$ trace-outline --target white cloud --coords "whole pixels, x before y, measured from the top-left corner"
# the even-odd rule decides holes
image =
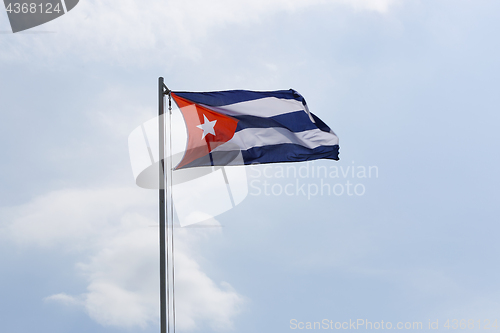
[[[45,247],[51,247],[59,245],[65,245],[75,249],[82,247],[87,248],[89,243],[95,244],[99,240],[112,235],[120,223],[121,215],[126,215],[128,211],[143,209],[149,205],[153,207],[154,200],[150,193],[131,188],[109,189],[61,190],[51,192],[36,198],[30,202],[4,211],[5,220],[9,220],[12,222],[3,226],[3,231],[18,242],[26,244],[34,244]]]
[[[52,30],[57,33],[42,35],[36,34],[16,35],[3,39],[0,49],[0,59],[15,61],[44,57],[65,56],[71,55],[86,60],[101,60],[114,63],[136,63],[146,64],[153,60],[161,60],[165,63],[180,56],[196,59],[202,56],[196,44],[217,28],[233,25],[245,25],[258,23],[260,19],[287,11],[292,12],[315,6],[346,6],[358,11],[372,11],[380,13],[387,13],[390,7],[400,0],[215,0],[211,1],[199,0],[172,0],[167,3],[161,0],[147,0],[143,1],[121,0],[119,4],[108,0],[83,0],[68,14],[43,26],[43,30]]]
[[[52,295],[45,298],[44,300],[50,302],[55,302],[60,303],[66,306],[79,306],[83,305],[83,302],[77,298],[73,296],[64,293],[60,293],[58,294]]]
[[[387,13],[392,6],[398,2],[397,0],[339,0],[338,2],[343,4],[347,6],[352,6],[356,10],[360,10],[358,11],[364,10],[373,11],[381,13]]]
[[[178,319],[185,329],[192,329],[197,327],[197,323],[202,322],[209,321],[210,326],[215,330],[232,328],[232,318],[239,313],[244,302],[243,297],[238,294],[227,282],[221,282],[219,286],[214,283],[206,274],[202,272],[197,262],[183,253],[179,253],[176,258],[176,292],[179,296],[176,307],[179,309],[179,314]],[[196,301],[188,301],[196,298]]]
[[[82,306],[91,318],[103,325],[129,328],[144,327],[158,322],[159,309],[158,237],[155,198],[156,191],[147,191],[135,188],[121,188],[119,189],[67,190],[54,191],[16,208],[4,209],[0,214],[4,223],[1,230],[2,235],[23,245],[30,244],[45,247],[55,247],[65,250],[75,250],[88,256],[88,261],[76,265],[78,272],[88,278],[87,291],[76,296],[60,293],[46,297],[45,301],[58,302],[67,306]],[[197,254],[197,245],[200,239],[220,230],[216,228],[200,229],[193,228],[188,230],[178,229],[176,233],[176,288],[178,328],[187,330],[206,325],[219,329],[231,328],[234,317],[240,312],[244,299],[226,281],[217,283],[207,276],[194,258]]]

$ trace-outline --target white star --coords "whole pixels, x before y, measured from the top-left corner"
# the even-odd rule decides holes
[[[197,127],[203,130],[202,139],[208,134],[211,134],[215,136],[215,134],[214,127],[217,121],[218,120],[211,121],[210,122],[204,114],[203,113],[204,119],[204,123],[195,127]]]

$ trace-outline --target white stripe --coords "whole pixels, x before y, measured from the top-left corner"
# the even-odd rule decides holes
[[[270,117],[297,111],[304,111],[305,108],[301,101],[290,99],[281,99],[274,97],[267,97],[259,99],[231,104],[218,107],[209,106],[202,104],[204,107],[230,116],[247,115],[262,117]]]
[[[246,150],[254,147],[259,147],[287,143],[291,143],[303,146],[312,149],[324,145],[337,145],[339,142],[338,137],[334,134],[330,132],[326,132],[316,129],[295,133],[283,128],[249,128],[236,132],[232,139],[213,150],[216,151]]]

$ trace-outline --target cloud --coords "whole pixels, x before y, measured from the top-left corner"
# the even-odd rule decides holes
[[[60,303],[66,306],[79,306],[83,305],[81,300],[80,300],[73,296],[68,295],[64,293],[61,293],[53,295],[44,298],[45,301],[50,302],[55,302]]]
[[[45,35],[14,35],[3,39],[0,51],[0,59],[12,61],[24,61],[41,57],[50,58],[71,55],[87,61],[92,60],[126,64],[145,64],[155,60],[160,60],[164,63],[179,57],[186,57],[190,59],[198,59],[202,56],[198,44],[217,29],[234,25],[241,26],[257,23],[263,18],[285,12],[294,12],[316,6],[344,6],[359,11],[371,11],[383,14],[388,12],[390,7],[399,0],[244,0],[240,1],[228,0],[193,0],[189,1],[173,0],[168,2],[157,0],[136,1],[132,0],[121,0],[118,6],[116,2],[103,0],[90,0],[81,2],[74,10],[60,18],[44,25],[44,29],[57,32]]]
[[[77,190],[73,189],[53,191],[34,199],[30,202],[20,206],[3,210],[4,220],[12,221],[2,227],[4,233],[19,243],[36,245],[44,247],[52,247],[62,245],[68,246],[74,250],[83,247],[88,248],[89,244],[94,244],[106,237],[111,237],[119,225],[121,216],[135,209],[147,210],[147,206],[154,207],[151,203],[155,202],[150,193],[141,192],[131,188],[108,188],[104,189],[91,189]]]
[[[129,328],[139,327],[144,328],[157,323],[159,311],[158,234],[156,215],[155,196],[149,196],[150,192],[135,188],[107,188],[88,190],[62,190],[51,192],[15,208],[3,209],[0,213],[3,222],[1,235],[23,246],[49,247],[78,252],[87,256],[88,260],[76,264],[77,272],[88,279],[87,290],[76,296],[60,293],[46,297],[44,301],[61,303],[66,306],[81,306],[91,318],[102,325]],[[194,258],[198,255],[200,240],[221,230],[216,228],[192,228],[188,230],[176,229],[176,273],[177,325],[179,329],[189,330],[207,325],[217,329],[228,329],[244,304],[244,297],[238,294],[227,282],[221,281],[217,283],[210,278]]]
[[[206,274],[202,272],[197,262],[187,256],[183,253],[177,255],[176,262],[176,292],[179,296],[176,307],[179,309],[178,321],[183,325],[185,329],[193,329],[197,327],[197,323],[209,321],[209,325],[215,330],[228,329],[233,327],[232,320],[241,310],[241,308],[244,304],[245,299],[234,290],[229,283],[223,281],[217,286]],[[196,301],[188,301],[192,299],[196,299]]]

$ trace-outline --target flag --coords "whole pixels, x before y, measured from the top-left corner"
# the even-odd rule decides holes
[[[187,148],[182,159],[174,169],[180,169],[201,166],[216,166],[305,161],[319,159],[329,159],[338,160],[339,148],[337,136],[325,123],[309,111],[305,99],[295,90],[286,90],[262,92],[239,90],[208,92],[171,92],[171,96],[181,111],[187,128],[188,136]]]

